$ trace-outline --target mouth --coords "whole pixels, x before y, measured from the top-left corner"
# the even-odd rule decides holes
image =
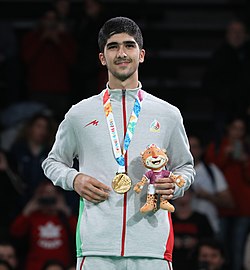
[[[157,165],[159,165],[161,161],[162,160],[154,160],[156,161],[152,161],[151,160],[152,164]]]
[[[132,61],[126,60],[122,60],[124,61],[115,61],[115,64],[118,65],[127,65]]]

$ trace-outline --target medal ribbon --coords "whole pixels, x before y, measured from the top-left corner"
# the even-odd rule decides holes
[[[108,126],[114,154],[116,160],[119,165],[119,168],[118,173],[125,172],[125,155],[135,131],[135,129],[141,109],[142,105],[143,97],[143,90],[139,89],[137,94],[132,112],[127,126],[127,130],[125,135],[124,142],[123,151],[122,151],[119,140],[117,130],[115,123],[111,104],[110,97],[108,89],[107,88],[104,92],[103,97],[103,104],[107,122]]]

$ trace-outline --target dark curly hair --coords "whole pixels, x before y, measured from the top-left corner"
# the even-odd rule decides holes
[[[143,39],[141,31],[139,27],[132,19],[125,17],[116,17],[106,21],[102,27],[99,32],[98,39],[98,43],[100,51],[103,52],[108,39],[113,35],[116,34],[122,33],[126,33],[134,38],[138,45],[141,50],[143,46]]]

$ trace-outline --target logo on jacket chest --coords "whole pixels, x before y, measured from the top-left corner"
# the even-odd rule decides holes
[[[90,125],[97,126],[99,123],[99,121],[95,119],[85,125],[84,128],[88,126],[92,126]]]
[[[160,124],[158,120],[157,122],[156,118],[150,125],[150,131],[153,132],[160,132]]]

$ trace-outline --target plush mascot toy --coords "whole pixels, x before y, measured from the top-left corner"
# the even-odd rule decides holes
[[[170,178],[178,187],[183,187],[185,180],[180,176],[175,175],[169,171],[164,168],[168,161],[168,158],[165,149],[160,149],[156,144],[150,144],[141,155],[144,166],[150,170],[144,174],[141,180],[134,187],[134,192],[139,193],[143,190],[144,185],[148,183],[147,200],[143,207],[140,210],[140,212],[145,213],[153,210],[156,211],[157,209],[157,204],[158,196],[155,192],[154,184],[156,179],[161,178]],[[175,210],[174,206],[165,199],[160,195],[160,208],[172,212]]]

